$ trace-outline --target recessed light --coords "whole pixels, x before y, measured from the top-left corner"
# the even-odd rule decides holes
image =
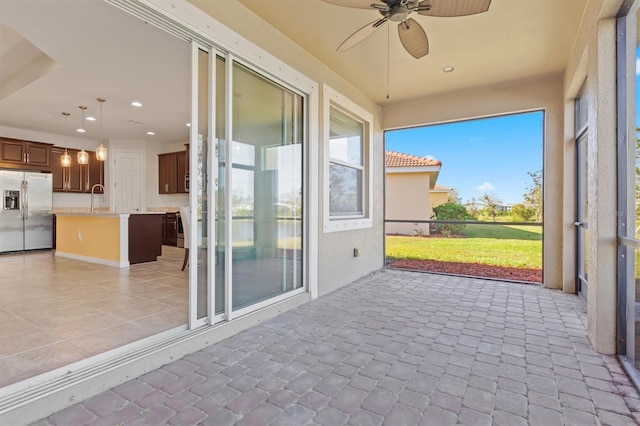
[[[155,135],[155,133],[151,131],[147,131],[149,132],[146,132],[146,134],[151,136]]]
[[[85,118],[86,120],[91,121],[96,121],[96,118],[92,116],[89,116]]]
[[[130,103],[132,104],[131,105],[135,107],[142,107],[142,103],[138,101],[134,101]]]
[[[85,129],[81,128],[79,128],[75,130],[79,133],[84,133],[86,132]]]
[[[190,123],[186,123],[186,126],[189,127],[192,125]]]
[[[450,73],[454,71],[456,69],[452,66],[445,66],[447,67],[443,67],[442,70],[445,73]]]

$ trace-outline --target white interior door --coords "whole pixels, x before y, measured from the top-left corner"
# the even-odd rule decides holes
[[[116,151],[114,154],[114,168],[115,172],[114,177],[114,210],[118,212],[127,213],[133,213],[142,211],[142,156],[140,152],[130,151]]]

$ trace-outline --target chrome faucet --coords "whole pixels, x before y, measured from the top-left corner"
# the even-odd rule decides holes
[[[98,183],[99,184],[94,184],[91,189],[90,211],[92,214],[94,211],[94,192],[96,187],[102,188],[104,195],[105,189],[105,188],[102,184]]]

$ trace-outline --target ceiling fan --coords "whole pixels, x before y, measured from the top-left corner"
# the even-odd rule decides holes
[[[417,21],[409,16],[413,11],[423,15],[441,17],[454,17],[471,15],[486,12],[490,6],[491,0],[323,0],[324,2],[340,6],[365,9],[372,9],[378,11],[382,16],[359,29],[346,39],[336,50],[342,52],[348,50],[355,46],[370,36],[385,23],[389,21],[398,22],[398,33],[401,43],[408,52],[417,59],[429,54],[429,46],[428,39],[424,30]]]

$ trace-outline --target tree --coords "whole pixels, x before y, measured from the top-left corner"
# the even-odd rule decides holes
[[[454,188],[452,188],[449,193],[448,195],[447,202],[460,205],[462,204],[461,201],[458,190]]]
[[[465,206],[470,216],[474,217],[472,218],[477,218],[477,217],[480,212],[479,208],[478,207],[478,201],[475,197],[471,197],[467,202]]]
[[[515,218],[518,221],[526,222],[531,220],[531,218],[535,215],[535,211],[530,207],[528,207],[521,203],[514,205],[511,210],[511,216]]]
[[[449,202],[447,202],[438,206],[434,207],[433,219],[438,220],[467,220],[471,218],[465,207],[460,204]],[[433,232],[437,234],[441,234],[445,236],[458,235],[464,235],[464,224],[445,224],[435,224],[433,227]]]
[[[532,183],[526,187],[526,191],[523,195],[526,205],[532,209],[534,213],[534,218],[536,222],[541,222],[542,220],[543,203],[542,190],[542,171],[536,171],[534,172],[526,172],[532,178]]]
[[[498,213],[498,207],[500,203],[501,205],[501,200],[497,196],[493,194],[485,193],[481,199],[485,206],[483,210],[487,215],[492,217],[494,222],[496,221],[496,216]]]

